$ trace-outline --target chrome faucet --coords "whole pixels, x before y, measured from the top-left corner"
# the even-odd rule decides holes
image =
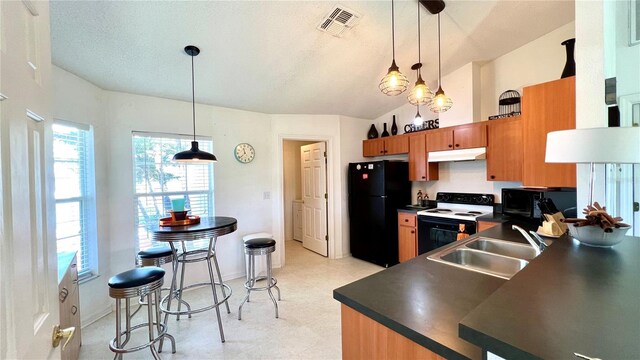
[[[518,230],[523,236],[531,245],[534,249],[537,257],[545,248],[546,250],[546,244],[539,237],[535,232],[531,231],[530,233],[535,236],[538,241],[537,243],[524,229],[519,226],[515,225],[511,225],[513,230]]]

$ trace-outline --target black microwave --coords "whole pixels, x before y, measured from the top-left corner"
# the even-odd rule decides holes
[[[541,215],[541,211],[538,205],[541,199],[545,198],[550,199],[558,210],[564,213],[568,210],[571,215],[575,216],[576,201],[576,188],[570,188],[537,189],[523,188],[504,188],[502,191],[502,210],[503,214],[535,221],[540,221]]]

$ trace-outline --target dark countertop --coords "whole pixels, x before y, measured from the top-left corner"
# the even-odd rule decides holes
[[[467,315],[460,324],[460,336],[502,357],[523,359],[548,358],[574,359],[573,352],[603,359],[632,359],[640,356],[640,268],[640,239],[629,237],[613,248],[596,248],[580,245],[577,241],[565,237],[556,241],[548,249]]]
[[[429,253],[334,290],[335,299],[446,358],[463,358],[482,359],[482,347],[505,358],[573,358],[573,352],[606,359],[619,358],[636,358],[640,352],[640,281],[640,238],[629,238],[612,249],[601,249],[582,246],[566,236],[557,240],[543,253],[509,281],[426,260]],[[533,225],[512,220],[479,233],[483,236],[519,242],[526,242],[519,233],[510,228],[514,223],[529,229],[535,229]]]
[[[482,221],[491,222],[502,223],[507,222],[512,220],[512,218],[506,215],[501,214],[503,213],[494,212],[494,213],[487,215],[480,216],[475,219],[478,221]]]

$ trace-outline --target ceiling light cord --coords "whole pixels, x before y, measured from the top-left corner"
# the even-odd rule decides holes
[[[418,63],[421,63],[421,42],[420,15],[420,2],[418,2],[417,22],[418,24]],[[420,69],[418,69],[418,73],[420,73]]]
[[[195,122],[196,116],[195,111],[195,90],[194,69],[194,57],[192,54],[191,58],[192,62],[191,76],[192,74],[192,109],[193,121],[194,137],[194,141],[196,141],[196,126]]]
[[[440,14],[439,12],[437,16],[438,24],[438,60],[439,68],[438,85],[440,89],[441,87],[441,46],[440,41],[441,43],[440,34]]]
[[[392,56],[394,63],[395,61],[395,24],[394,17],[395,19],[394,12],[394,1],[392,0]]]

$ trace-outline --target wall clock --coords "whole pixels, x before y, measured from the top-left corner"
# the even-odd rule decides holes
[[[247,143],[239,143],[235,148],[234,154],[236,159],[237,160],[242,163],[249,163],[254,160],[255,156],[255,151],[253,146]]]

